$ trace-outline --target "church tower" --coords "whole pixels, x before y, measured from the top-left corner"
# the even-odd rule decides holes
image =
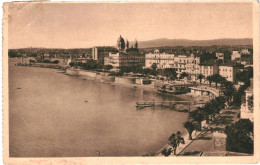
[[[117,41],[117,49],[120,50],[124,50],[125,48],[125,42],[123,38],[121,36],[121,34]]]
[[[126,38],[126,48],[124,49],[129,49],[129,42]]]
[[[135,38],[134,48],[137,49],[138,49],[138,43],[136,39]]]

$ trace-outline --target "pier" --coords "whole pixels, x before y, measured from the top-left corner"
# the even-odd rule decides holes
[[[172,107],[177,104],[185,104],[187,105],[188,103],[189,108],[188,108],[190,111],[190,105],[191,105],[190,101],[139,101],[141,102],[136,102],[136,106],[137,108],[142,107],[150,107],[161,106]]]

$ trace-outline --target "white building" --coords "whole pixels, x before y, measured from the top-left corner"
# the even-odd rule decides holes
[[[221,65],[223,66],[219,66],[219,75],[220,75],[225,78],[229,81],[234,82],[236,82],[236,75],[238,71],[238,68],[231,65]]]
[[[158,69],[170,68],[174,68],[175,67],[174,60],[174,54],[172,54],[160,53],[158,49],[156,49],[155,48],[154,53],[150,53],[145,55],[145,67],[148,68],[152,68],[150,67],[154,64],[156,64]]]
[[[200,69],[199,65],[200,63],[200,59],[199,57],[195,57],[192,53],[190,56],[182,55],[175,56],[174,54],[172,54],[160,53],[158,49],[156,49],[155,48],[154,53],[150,53],[145,55],[145,67],[150,69],[153,64],[156,64],[158,69],[173,68],[175,68],[177,73],[180,74],[184,72],[185,72],[192,76],[191,77],[192,80],[195,80],[196,76],[200,73]]]
[[[250,53],[248,49],[241,49],[240,52],[240,54],[249,55],[250,55]]]
[[[241,57],[241,55],[239,51],[232,51],[231,58],[232,62],[233,61],[236,59],[240,59]]]
[[[223,60],[224,62],[224,53],[216,53],[216,56],[218,60]]]
[[[190,75],[195,78],[199,73],[200,75],[200,65],[199,67],[200,62],[200,58],[199,57],[195,57],[192,53],[190,56],[183,55],[179,55],[179,56],[174,58],[175,63],[176,65],[175,64],[177,71],[177,73],[181,73],[180,74],[184,72],[188,73]]]
[[[251,98],[249,98],[253,96],[253,79],[250,79],[250,85],[245,91],[245,104],[244,102],[241,106],[241,108],[240,112],[241,110],[240,117],[242,118],[251,120],[253,122],[254,119],[253,114],[253,106],[252,109],[249,105],[249,102]]]

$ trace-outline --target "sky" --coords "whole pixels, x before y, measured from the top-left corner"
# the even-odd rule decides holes
[[[253,30],[252,3],[156,3],[62,3],[45,3],[41,2],[33,3],[25,3],[19,2],[9,4],[8,13],[8,42],[9,48],[41,47],[50,48],[86,48],[94,46],[112,46],[116,45],[117,38],[121,35],[131,41],[136,40],[143,41],[161,38],[176,39],[206,40],[210,39],[229,38],[253,38]]]

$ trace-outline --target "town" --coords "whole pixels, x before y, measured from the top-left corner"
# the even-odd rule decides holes
[[[150,153],[143,156],[213,156],[220,155],[224,156],[239,155],[248,155],[253,154],[253,106],[253,50],[252,45],[241,45],[233,46],[223,45],[201,46],[188,46],[190,47],[178,46],[174,47],[166,46],[147,48],[140,48],[138,40],[131,42],[121,36],[115,42],[116,47],[108,46],[96,46],[91,48],[71,49],[23,48],[25,49],[9,49],[9,58],[16,58],[20,60],[16,65],[22,66],[61,69],[68,75],[83,76],[88,79],[109,83],[117,83],[135,87],[139,87],[160,93],[167,96],[174,95],[188,94],[194,101],[187,106],[183,106],[189,113],[189,119],[182,125],[187,129],[188,135],[186,139],[182,137],[180,132],[173,133],[169,138],[169,143],[157,153]],[[156,101],[152,102],[135,103],[137,108],[142,108],[155,106]],[[171,106],[177,104],[168,102],[166,106]]]

